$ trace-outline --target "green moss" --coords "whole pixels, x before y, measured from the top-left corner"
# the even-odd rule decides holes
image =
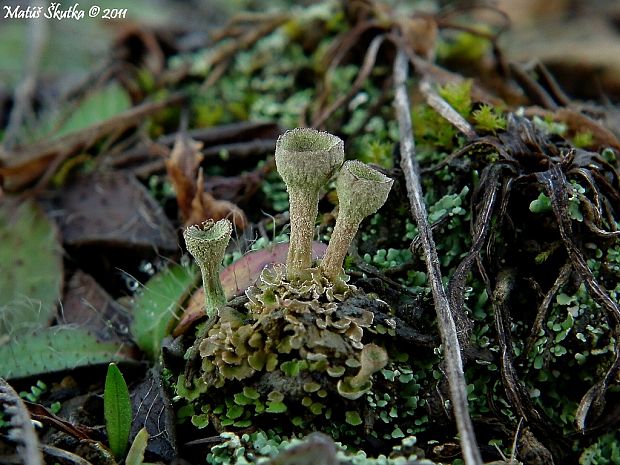
[[[482,104],[480,108],[474,111],[472,115],[476,128],[486,132],[489,132],[494,134],[498,131],[506,129],[506,120],[502,113],[497,109],[487,104]]]
[[[578,148],[586,148],[592,146],[594,141],[592,132],[588,130],[581,132],[577,132],[573,137],[572,141],[574,146]]]
[[[620,463],[620,436],[617,431],[613,432],[610,432],[599,437],[596,442],[584,450],[581,454],[579,460],[579,465],[610,465]]]
[[[467,32],[459,32],[451,38],[440,40],[437,47],[437,56],[440,61],[453,61],[476,62],[483,58],[491,49],[491,43],[486,38]],[[489,32],[487,27],[480,25],[479,28],[484,32]]]
[[[439,95],[458,112],[462,116],[466,118],[470,115],[472,108],[471,92],[473,81],[468,79],[457,83],[450,83],[443,86],[439,86],[438,91]]]

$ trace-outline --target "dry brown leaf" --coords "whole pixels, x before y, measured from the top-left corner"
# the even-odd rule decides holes
[[[165,162],[167,172],[174,187],[179,208],[184,219],[190,218],[192,209],[192,201],[196,193],[196,176],[203,158],[200,150],[203,144],[192,139],[184,132],[179,132],[169,156]]]
[[[204,157],[200,151],[202,144],[190,138],[186,132],[179,132],[169,157],[166,161],[166,168],[171,181],[175,189],[178,205],[185,225],[198,224],[209,219],[217,221],[224,218],[230,219],[238,230],[244,229],[248,223],[245,214],[237,205],[228,201],[215,199],[212,194],[205,192],[204,175],[200,165]]]

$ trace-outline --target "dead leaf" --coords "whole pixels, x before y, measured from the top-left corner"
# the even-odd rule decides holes
[[[61,319],[63,324],[74,324],[92,331],[102,341],[118,340],[120,342],[132,342],[129,333],[129,315],[95,280],[92,276],[78,269],[69,281],[67,291],[63,300]]]
[[[197,190],[193,200],[191,213],[184,224],[188,225],[199,224],[209,219],[216,221],[225,218],[230,219],[237,230],[242,231],[247,225],[247,220],[243,211],[236,205],[228,201],[215,199],[212,194],[204,191],[205,185],[202,168],[199,172],[197,183]]]
[[[209,219],[217,221],[224,218],[229,218],[238,230],[243,230],[247,225],[247,220],[243,211],[236,205],[228,201],[215,199],[212,194],[205,192],[204,174],[200,166],[203,156],[200,151],[202,144],[191,139],[186,132],[182,131],[177,134],[175,143],[165,163],[168,175],[175,189],[178,205],[185,225],[199,224]]]
[[[61,190],[53,193],[49,198],[43,199],[50,216],[56,219],[61,231],[64,243],[72,246],[102,245],[152,250],[154,248],[165,251],[176,251],[178,247],[177,234],[162,209],[151,196],[147,189],[138,182],[132,175],[121,172],[99,173],[82,178]]]
[[[130,438],[132,442],[141,428],[146,428],[150,437],[146,451],[151,457],[150,461],[157,461],[162,460],[168,463],[178,457],[178,453],[175,426],[175,414],[172,402],[162,382],[162,374],[160,368],[154,368],[149,371],[144,379],[131,393],[132,406],[134,413]]]
[[[169,157],[165,161],[166,169],[171,182],[174,186],[177,199],[177,203],[183,218],[190,218],[192,209],[192,202],[196,193],[196,176],[203,158],[200,152],[203,144],[192,139],[185,132],[179,132]]]

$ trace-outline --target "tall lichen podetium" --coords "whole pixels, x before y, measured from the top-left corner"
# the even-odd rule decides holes
[[[216,315],[218,307],[226,304],[226,298],[220,280],[219,273],[224,254],[232,233],[232,223],[225,218],[215,223],[213,220],[204,221],[201,225],[188,226],[183,233],[187,249],[196,261],[201,270],[205,299],[205,312],[210,317]]]
[[[339,201],[339,210],[336,224],[324,257],[321,263],[320,268],[325,276],[333,282],[337,280],[341,273],[344,259],[350,245],[363,219],[377,211],[385,202],[392,186],[393,180],[367,165],[359,161],[354,160],[345,162],[338,176],[337,183],[337,193]]]
[[[292,281],[304,280],[310,276],[312,243],[317,215],[320,190],[340,167],[344,159],[344,144],[341,139],[328,133],[309,128],[298,128],[286,132],[277,139],[275,157],[277,170],[286,184],[289,195],[291,232],[290,242],[286,265],[287,269],[287,280]]]

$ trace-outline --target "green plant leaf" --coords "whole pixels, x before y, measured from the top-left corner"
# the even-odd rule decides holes
[[[94,335],[83,329],[72,326],[61,325],[43,329],[15,338],[11,338],[0,346],[0,377],[7,379],[24,377],[44,373],[59,371],[78,367],[112,362],[133,361],[127,350],[117,342],[100,342]]]
[[[106,428],[110,449],[117,459],[122,458],[127,448],[131,426],[132,416],[132,410],[129,392],[125,381],[122,374],[118,368],[114,363],[110,363],[107,373],[104,391],[104,413]]]
[[[49,221],[34,202],[27,201],[17,205],[11,201],[5,201],[0,208],[0,312],[3,316],[0,320],[0,336],[6,335],[14,337],[48,326],[54,317],[61,290],[63,273],[62,254],[55,225]]]
[[[137,434],[133,441],[125,460],[125,465],[139,465],[143,464],[144,458],[144,453],[146,449],[148,443],[149,435],[146,428],[142,428]]]
[[[183,309],[182,305],[196,285],[198,277],[197,268],[178,265],[174,265],[162,271],[149,280],[136,298],[133,311],[134,319],[131,326],[131,330],[136,343],[151,359],[155,359],[159,354],[161,343],[164,337],[169,334]]]
[[[97,90],[80,103],[78,107],[65,122],[54,137],[60,137],[74,131],[78,131],[92,125],[113,117],[118,114],[131,108],[131,101],[127,93],[121,86],[116,83],[112,83],[107,86]]]

